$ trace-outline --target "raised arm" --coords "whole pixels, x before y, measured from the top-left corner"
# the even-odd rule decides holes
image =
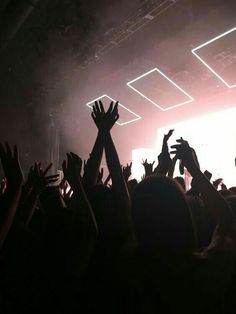
[[[64,174],[65,179],[67,180],[73,192],[73,197],[78,204],[78,209],[77,207],[78,214],[82,221],[86,224],[86,228],[91,237],[97,237],[97,226],[94,215],[86,194],[83,187],[81,175],[82,159],[77,155],[71,152],[67,154],[67,162],[65,159],[63,162],[62,167]]]
[[[191,148],[187,142],[182,139],[176,141],[179,143],[171,147],[175,149],[172,153],[176,154],[177,158],[181,159],[184,165],[187,169],[193,178],[201,194],[203,200],[206,207],[210,212],[215,221],[219,228],[219,232],[223,235],[227,235],[232,234],[234,226],[234,218],[233,214],[231,210],[222,196],[217,191],[207,178],[201,171],[198,164],[195,151]]]
[[[171,162],[168,173],[168,177],[173,178],[175,169],[176,163],[178,159],[176,156],[171,160]]]
[[[31,220],[34,213],[37,202],[40,195],[48,185],[57,181],[59,175],[53,175],[47,176],[48,171],[52,168],[52,163],[43,170],[40,163],[35,163],[30,169],[27,181],[23,188],[24,193],[24,197],[21,198],[21,200],[17,214],[18,219],[24,224],[28,226]]]
[[[126,183],[128,182],[129,178],[130,177],[132,173],[131,171],[132,165],[132,161],[129,165],[127,162],[127,165],[123,167],[122,167],[124,179],[125,179]]]
[[[153,163],[149,163],[148,164],[147,159],[143,160],[142,159],[142,164],[144,168],[145,172],[144,176],[145,178],[149,176],[154,174],[153,168],[155,161],[151,162]]]
[[[112,101],[109,108],[106,113],[101,102],[100,103],[100,111],[94,110],[93,113],[93,117],[95,124],[99,127],[99,132],[102,136],[103,140],[103,144],[105,149],[106,160],[109,172],[111,176],[112,182],[112,188],[115,195],[119,197],[120,200],[122,200],[123,204],[128,205],[130,201],[129,195],[125,180],[123,174],[122,168],[120,164],[119,158],[113,141],[111,135],[110,131],[119,117],[118,110],[118,101],[114,106]]]
[[[15,145],[12,152],[7,142],[4,147],[0,142],[0,157],[2,165],[7,182],[7,187],[5,193],[1,196],[0,203],[0,248],[2,247],[5,239],[12,225],[19,202],[21,194],[21,190],[23,182],[23,174],[19,162],[17,146]]]
[[[169,130],[168,134],[165,134],[163,138],[162,148],[162,152],[161,153],[158,157],[158,165],[154,171],[155,174],[160,175],[167,175],[172,165],[172,161],[170,157],[168,145],[168,141],[169,139],[172,135],[174,131],[175,130]]]
[[[99,129],[99,122],[102,116],[105,112],[102,104],[100,100],[99,102],[95,102],[95,104],[93,107],[92,117],[98,129],[96,140],[89,158],[87,162],[86,167],[84,167],[83,183],[84,187],[86,190],[91,188],[92,187],[97,184],[99,175],[99,168],[101,163],[103,152],[103,140],[102,135]]]

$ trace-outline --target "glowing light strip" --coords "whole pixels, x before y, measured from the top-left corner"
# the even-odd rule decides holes
[[[217,72],[202,59],[196,52],[198,50],[208,45],[225,36],[235,31],[236,31],[236,27],[232,28],[234,29],[231,29],[224,33],[216,37],[201,45],[193,49],[192,48],[192,52],[205,66],[217,77],[229,88],[233,88],[236,87],[236,84],[232,85],[228,84]]]
[[[125,109],[129,112],[135,116],[136,116],[136,118],[123,123],[117,122],[115,123],[118,124],[120,126],[122,126],[136,121],[141,119],[141,117],[123,105],[119,103],[118,106],[119,106]],[[100,100],[105,97],[106,97],[112,101],[115,102],[117,101],[113,99],[109,96],[105,94],[93,100],[86,104],[86,106],[87,106],[92,109],[93,108],[91,104],[94,104],[94,102]]]
[[[151,70],[128,82],[127,85],[129,87],[139,94],[144,98],[163,111],[165,111],[184,105],[190,103],[194,101],[194,98],[191,96],[173,81],[168,77],[161,71],[157,68],[155,68]],[[156,71],[160,74],[166,79],[170,82],[179,90],[189,98],[190,99],[186,101],[169,107],[168,108],[164,108],[159,105],[149,98],[142,93],[134,87],[131,84],[139,80],[155,71]]]

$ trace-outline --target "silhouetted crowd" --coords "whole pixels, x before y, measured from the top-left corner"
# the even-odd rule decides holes
[[[227,188],[220,179],[210,182],[211,175],[208,171],[202,172],[195,151],[183,138],[177,139],[175,145],[168,147],[168,140],[173,134],[173,130],[163,137],[162,151],[158,158],[158,165],[154,170],[154,163],[143,162],[145,174],[140,183],[131,178],[132,163],[122,167],[110,131],[119,117],[118,110],[118,103],[112,103],[106,112],[100,100],[93,105],[92,118],[98,130],[96,140],[88,160],[84,164],[81,158],[73,152],[68,153],[62,165],[64,177],[58,184],[58,174],[50,175],[52,163],[45,168],[38,161],[33,165],[24,179],[19,160],[17,146],[12,147],[7,143],[0,143],[0,158],[4,174],[0,189],[0,313],[14,314],[63,313],[131,313],[150,314],[189,313],[199,314],[236,313],[236,274],[235,270],[236,246],[236,234],[234,213],[236,213],[236,187]],[[187,171],[192,177],[191,188],[187,190],[182,176],[173,178],[177,163],[182,175]],[[109,175],[104,181],[103,171],[100,167],[104,150]]]

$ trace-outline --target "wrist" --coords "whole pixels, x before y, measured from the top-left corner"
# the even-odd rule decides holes
[[[198,178],[201,173],[202,175],[202,173],[199,167],[196,166],[198,165],[193,165],[195,166],[187,167],[187,169],[188,171],[193,178]]]

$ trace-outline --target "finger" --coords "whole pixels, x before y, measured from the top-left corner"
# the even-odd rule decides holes
[[[43,176],[43,171],[41,166],[41,162],[38,162],[37,165],[38,170],[39,174]]]
[[[97,101],[96,100],[95,105],[96,113],[99,113],[100,111],[99,105]]]
[[[171,148],[173,148],[178,149],[182,147],[182,144],[174,144],[176,145],[172,145]]]
[[[16,143],[13,148],[13,155],[14,159],[18,159],[18,151]]]
[[[6,158],[6,153],[3,145],[2,144],[1,142],[0,144],[0,158],[3,159],[4,159],[5,156]]]
[[[34,167],[34,171],[38,177],[39,175],[40,177],[40,170],[39,165],[36,161]]]
[[[46,185],[57,182],[57,179],[52,179],[54,180],[47,180],[45,183]]]
[[[70,190],[65,194],[66,197],[70,196],[71,192],[72,192],[72,188],[68,189]]]
[[[174,150],[169,152],[171,153],[169,154],[176,154],[176,156],[173,158],[177,158],[177,152],[178,151]]]
[[[96,109],[94,104],[92,107],[92,112],[96,113]]]
[[[70,152],[70,154],[73,158],[77,160],[81,160],[81,158],[76,154],[72,152]]]
[[[94,122],[95,122],[96,118],[96,116],[94,112],[92,112],[91,115]]]
[[[59,177],[59,174],[54,174],[56,175],[52,175],[45,177],[46,180],[51,179],[55,179]]]
[[[117,101],[114,106],[113,111],[113,112],[117,112],[118,114],[118,109],[119,101]]]
[[[119,114],[117,114],[114,118],[114,119],[116,122],[119,118]]]
[[[180,139],[176,140],[176,142],[183,144],[188,144],[188,142],[181,137]]]
[[[43,172],[43,176],[45,176],[51,168],[53,164],[54,163],[50,163]]]
[[[3,142],[5,143],[6,150],[6,154],[8,158],[12,158],[12,153],[9,145],[7,141]]]
[[[107,111],[107,114],[110,114],[113,110],[113,100],[110,104],[110,105]]]
[[[105,113],[104,107],[102,102],[103,101],[99,100],[100,110],[102,113]]]
[[[66,165],[66,160],[63,160],[62,165],[62,169],[64,173],[65,174],[67,166]]]

